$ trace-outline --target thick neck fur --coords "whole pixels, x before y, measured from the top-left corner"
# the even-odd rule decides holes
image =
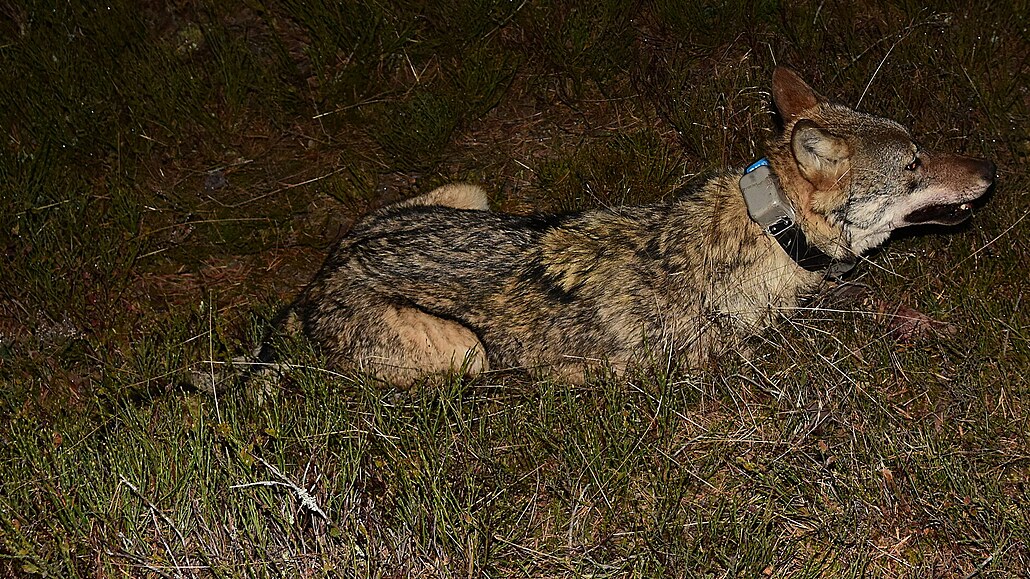
[[[666,250],[664,254],[670,276],[684,292],[696,291],[697,295],[684,297],[702,302],[701,306],[729,316],[754,330],[767,325],[780,310],[793,308],[799,295],[813,290],[823,278],[820,274],[807,271],[798,266],[776,241],[749,217],[739,186],[740,171],[710,181],[698,194],[676,202],[670,210],[669,223],[662,240]],[[676,225],[691,228],[692,232],[675,231]]]

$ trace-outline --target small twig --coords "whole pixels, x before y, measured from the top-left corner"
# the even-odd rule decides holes
[[[236,489],[258,486],[283,486],[291,489],[297,497],[303,507],[314,513],[318,514],[324,521],[331,524],[331,521],[327,514],[319,507],[315,498],[307,490],[293,482],[286,477],[275,467],[260,457],[253,457],[284,482],[270,481],[262,481],[233,485],[229,488]]]
[[[215,360],[201,360],[200,364],[209,364],[235,366],[249,366],[260,367],[274,371],[295,370],[307,370],[320,372],[336,378],[349,378],[347,374],[334,371],[330,369],[311,365],[274,362],[246,361],[246,357],[235,358],[230,362]]]
[[[187,545],[184,536],[178,529],[170,518],[165,514],[152,502],[134,485],[123,475],[119,474],[120,482],[132,490],[151,510],[155,516],[159,516],[168,524],[178,537],[183,547],[183,552],[186,557],[186,565],[190,565],[189,557],[187,553]],[[165,544],[167,553],[173,564],[179,567],[179,565],[166,542]]]
[[[320,113],[313,116],[312,119],[317,120],[327,116],[335,114],[343,111],[379,103],[389,102],[391,100],[387,98],[371,98],[360,102],[340,107],[333,110]]]
[[[238,218],[205,219],[183,222],[161,227],[144,233],[141,237],[148,237],[164,231],[185,225],[194,225],[214,223],[245,222],[250,222],[261,221],[270,222],[271,220],[266,217],[242,217]]]
[[[976,256],[980,253],[985,250],[1011,231],[1014,228],[1030,214],[1030,210],[1027,210],[1013,223],[1002,232],[991,240],[968,256],[964,258],[954,265],[949,272],[950,273],[954,271],[963,263]]]
[[[146,569],[160,576],[169,578],[174,576],[164,571],[166,570],[150,565],[143,557],[126,552],[117,552],[109,550],[106,550],[106,554],[113,557],[121,557],[130,561],[130,563]]]
[[[916,23],[917,22],[910,23],[908,27],[901,33],[899,38],[892,44],[883,57],[868,82],[854,108],[859,108],[871,85],[889,56],[896,47],[915,31],[917,27],[929,24],[933,21],[929,19]]]
[[[209,368],[209,375],[216,413],[216,417],[219,423],[222,422],[219,405],[218,394],[218,384],[216,380],[214,359],[213,354],[213,315],[214,303],[208,303],[208,329],[207,336],[208,340]]]
[[[907,37],[907,33],[891,45],[891,46],[881,60],[871,76],[857,102],[854,109],[858,109],[876,77],[889,56],[896,46]]]
[[[279,193],[288,190],[310,184],[329,177],[348,169],[346,165],[325,174],[296,183],[292,183],[284,185],[276,189],[237,203],[224,205],[224,207],[233,209],[241,207],[262,199]]]

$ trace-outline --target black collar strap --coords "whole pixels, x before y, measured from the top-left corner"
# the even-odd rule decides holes
[[[839,260],[833,258],[809,243],[801,227],[796,224],[794,209],[782,194],[766,158],[762,158],[748,167],[739,182],[750,217],[778,242],[783,249],[799,266],[808,271],[822,273],[835,278],[841,277],[856,265],[857,259]]]

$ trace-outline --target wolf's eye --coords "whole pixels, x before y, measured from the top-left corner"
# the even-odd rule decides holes
[[[908,165],[904,166],[907,171],[915,171],[920,167],[921,163],[920,159],[918,157],[914,157],[912,161]]]

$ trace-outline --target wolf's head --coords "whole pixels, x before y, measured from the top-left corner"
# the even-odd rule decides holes
[[[916,144],[908,130],[894,121],[858,112],[844,106],[828,102],[789,69],[778,66],[773,75],[773,101],[783,120],[783,131],[773,141],[768,156],[773,169],[807,232],[827,251],[860,254],[882,243],[895,228],[921,224],[958,224],[972,215],[972,202],[983,196],[995,179],[995,165],[988,161],[954,154],[931,152]]]

